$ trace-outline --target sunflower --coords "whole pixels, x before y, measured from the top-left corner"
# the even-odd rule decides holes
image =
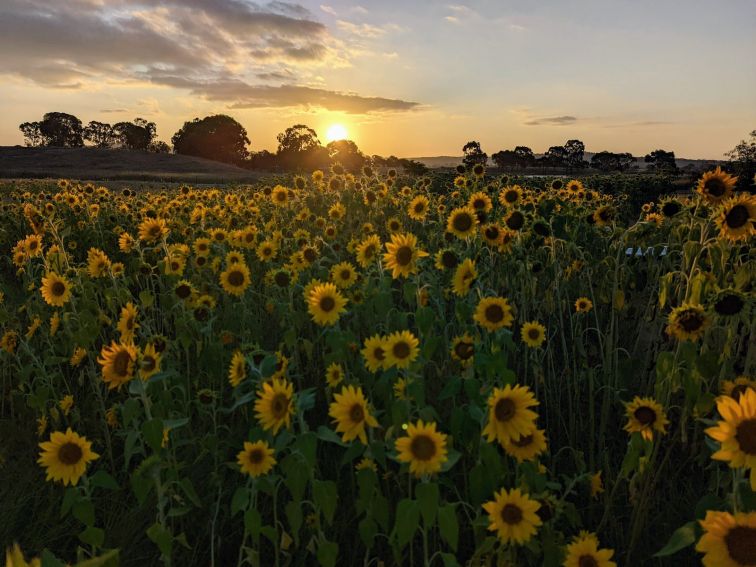
[[[496,297],[488,297],[480,300],[477,306],[474,316],[474,320],[489,331],[495,331],[502,328],[511,326],[514,318],[512,312],[512,308],[509,304],[507,299]]]
[[[138,356],[137,348],[132,344],[120,344],[113,341],[110,346],[105,345],[102,349],[100,355],[97,361],[102,367],[102,373],[103,381],[108,385],[108,389],[120,388],[124,384],[131,380],[134,376],[135,366]]]
[[[600,493],[604,492],[603,482],[602,477],[602,471],[600,470],[595,473],[591,475],[590,484],[591,497],[596,498]]]
[[[367,446],[366,426],[377,427],[378,423],[370,413],[368,406],[361,387],[345,386],[340,393],[334,394],[334,400],[329,407],[329,415],[337,425],[336,432],[342,434],[342,440],[346,443],[358,437],[363,444]]]
[[[307,296],[308,311],[315,322],[320,325],[334,325],[338,320],[341,314],[346,311],[345,307],[348,300],[344,298],[333,283],[324,283],[315,286]]]
[[[121,343],[126,344],[130,344],[134,342],[135,333],[136,329],[140,326],[137,322],[138,311],[132,302],[128,302],[125,307],[122,308],[118,324],[117,325],[117,329],[121,336]]]
[[[453,338],[452,345],[450,350],[452,358],[460,362],[463,367],[467,367],[473,364],[475,348],[475,344],[472,338],[467,334]]]
[[[436,423],[432,422],[425,423],[421,420],[407,426],[407,436],[396,439],[395,444],[398,460],[405,463],[410,463],[410,470],[417,478],[427,474],[432,474],[440,471],[443,464],[447,459],[446,435],[436,430]]]
[[[151,243],[165,237],[169,232],[169,230],[164,219],[145,218],[141,223],[138,230],[139,239],[148,243]]]
[[[503,219],[506,226],[509,230],[517,232],[523,230],[524,226],[525,228],[526,219],[525,215],[518,209],[513,209]]]
[[[528,322],[523,325],[521,329],[521,339],[529,348],[537,348],[541,346],[545,340],[545,326],[536,321]]]
[[[477,212],[478,211],[489,212],[493,207],[491,199],[487,194],[481,191],[478,191],[470,196],[467,203],[467,207],[471,208]]]
[[[756,564],[756,512],[730,514],[729,512],[709,510],[700,522],[704,532],[696,546],[696,550],[705,554],[702,560],[703,567],[751,567]]]
[[[626,416],[629,420],[623,429],[629,433],[639,432],[646,441],[653,441],[654,430],[658,432],[662,435],[666,433],[666,427],[669,422],[661,405],[652,398],[643,398],[636,396],[632,402],[626,404]]]
[[[387,348],[386,339],[379,335],[375,335],[364,341],[364,347],[361,352],[365,360],[365,364],[369,371],[375,372],[381,368],[387,368]]]
[[[257,392],[258,398],[255,403],[255,414],[264,430],[271,430],[275,435],[282,426],[290,427],[291,417],[294,413],[293,386],[288,380],[276,378],[262,384],[262,389]]]
[[[712,455],[712,459],[728,462],[731,468],[741,468],[750,469],[750,483],[752,491],[756,491],[756,391],[747,388],[739,397],[737,401],[733,397],[721,396],[717,399],[717,409],[723,420],[719,421],[717,426],[706,429],[706,433],[721,444],[719,450]]]
[[[528,495],[517,489],[509,490],[503,489],[494,494],[494,500],[484,503],[483,507],[489,516],[489,523],[488,530],[496,532],[499,539],[506,544],[512,543],[523,544],[530,540],[542,523],[537,513],[541,505],[535,500],[530,499]]]
[[[734,177],[721,170],[721,167],[717,166],[716,170],[705,172],[697,184],[695,191],[704,198],[707,203],[712,204],[718,204],[729,198],[732,193],[737,182],[737,177]]]
[[[237,459],[241,472],[249,475],[254,478],[267,474],[277,462],[274,456],[274,450],[270,447],[266,441],[258,441],[253,443],[245,441],[243,450],[238,453]]]
[[[333,389],[341,383],[344,378],[345,374],[343,367],[339,363],[333,362],[327,367],[326,372],[326,381],[329,387]]]
[[[11,547],[7,548],[6,553],[6,567],[41,567],[42,564],[40,558],[33,558],[28,561],[26,561],[21,547],[16,543]]]
[[[58,431],[52,433],[49,441],[40,443],[39,446],[42,450],[37,462],[46,468],[46,481],[60,481],[65,485],[76,485],[81,477],[85,473],[88,463],[100,457],[91,450],[91,444],[84,436],[80,436],[69,428],[65,433]]]
[[[251,281],[250,274],[250,270],[244,262],[228,265],[227,269],[220,274],[220,281],[221,285],[226,292],[232,295],[239,296],[243,295],[245,291],[249,286]]]
[[[458,266],[459,260],[456,253],[452,249],[446,248],[437,252],[435,256],[435,267],[440,270],[454,269]]]
[[[597,538],[594,534],[586,532],[580,532],[566,548],[567,555],[563,564],[564,567],[616,567],[616,563],[610,560],[615,552],[610,549],[599,549],[599,543]]]
[[[523,191],[519,185],[512,186],[506,186],[499,192],[498,199],[500,204],[506,207],[514,207],[522,201]]]
[[[67,303],[71,297],[71,285],[65,277],[61,276],[54,272],[50,272],[46,276],[42,278],[42,285],[40,289],[43,298],[48,305],[56,307],[61,307]]]
[[[491,223],[482,226],[480,231],[483,238],[488,245],[495,248],[501,246],[504,234],[504,232],[498,224]]]
[[[199,256],[205,257],[209,255],[211,250],[211,240],[208,238],[197,238],[193,244],[193,248],[196,255]]]
[[[682,305],[673,309],[668,318],[668,324],[666,328],[666,333],[682,341],[686,340],[695,341],[701,338],[704,332],[709,325],[710,321],[701,305],[689,303],[684,303]]]
[[[743,193],[735,197],[727,199],[723,202],[715,221],[720,230],[719,237],[735,242],[741,240],[745,241],[752,237],[756,234],[756,196]]]
[[[278,251],[278,247],[275,241],[269,240],[265,240],[257,246],[256,251],[257,256],[261,261],[265,262],[269,261],[274,258]]]
[[[419,272],[417,262],[420,258],[428,256],[428,253],[417,248],[417,237],[409,232],[403,234],[391,234],[391,242],[385,244],[387,251],[383,256],[386,265],[386,269],[392,270],[392,278],[407,277],[411,274]]]
[[[728,288],[719,291],[713,299],[712,303],[714,310],[720,317],[729,318],[740,316],[745,320],[749,320],[751,304],[751,298],[739,290]]]
[[[245,379],[247,362],[242,352],[237,350],[233,355],[229,369],[228,380],[232,387],[236,387]]]
[[[106,254],[101,250],[94,248],[89,248],[87,256],[87,272],[90,277],[97,278],[104,276],[107,270],[110,265],[110,261]]]
[[[466,259],[458,266],[453,279],[453,290],[454,294],[460,297],[463,297],[469,293],[472,284],[478,274],[476,268],[475,261],[471,259]]]
[[[751,390],[756,391],[756,381],[755,381],[748,377],[743,375],[744,376],[738,376],[734,381],[727,380],[722,383],[722,394],[728,396],[738,402],[740,398],[746,391]]]
[[[489,406],[487,423],[482,433],[490,443],[497,439],[502,446],[513,440],[519,440],[524,436],[533,434],[536,429],[535,422],[538,416],[534,411],[527,409],[540,404],[527,386],[517,385],[513,387],[508,384],[503,389],[495,388],[488,398],[487,405]]]
[[[333,266],[330,272],[331,279],[336,286],[342,289],[347,289],[353,285],[357,280],[357,273],[353,265],[348,262],[342,262]]]
[[[586,297],[579,297],[575,302],[575,309],[577,313],[587,313],[591,311],[593,307],[592,301]]]
[[[398,368],[407,368],[417,357],[419,353],[418,347],[419,343],[418,339],[409,331],[403,331],[394,333],[384,338],[385,360],[385,367],[395,366]]]
[[[160,372],[162,355],[156,349],[153,343],[149,343],[139,357],[139,375],[142,380],[146,381],[156,373]]]
[[[597,226],[606,226],[610,225],[613,221],[616,215],[616,210],[613,206],[609,205],[603,205],[596,209],[591,217]]]
[[[373,263],[374,263],[379,256],[381,245],[380,238],[376,235],[370,235],[357,245],[356,250],[356,257],[357,261],[361,267],[366,268]]]
[[[280,185],[275,186],[270,195],[272,203],[277,206],[282,207],[287,205],[289,200],[289,191],[284,187]]]
[[[447,222],[447,231],[453,234],[459,238],[464,239],[474,235],[476,231],[479,222],[474,208],[467,206],[454,209],[449,215]]]
[[[425,220],[429,209],[429,199],[424,195],[418,195],[409,203],[408,210],[408,216],[414,220],[421,221]]]
[[[508,455],[516,459],[518,463],[534,460],[536,457],[547,450],[547,444],[544,430],[534,429],[532,433],[522,436],[516,441],[511,439],[502,446]]]

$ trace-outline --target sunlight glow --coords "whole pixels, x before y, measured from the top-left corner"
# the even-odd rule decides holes
[[[347,130],[343,125],[339,124],[332,124],[328,129],[326,133],[326,141],[329,142],[347,139]]]

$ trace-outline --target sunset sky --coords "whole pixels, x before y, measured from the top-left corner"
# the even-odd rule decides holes
[[[184,121],[214,113],[230,114],[246,127],[254,150],[276,149],[275,135],[296,122],[312,126],[326,142],[326,130],[339,123],[365,153],[402,156],[460,155],[463,143],[476,138],[488,153],[528,144],[536,153],[575,137],[584,141],[588,150],[629,151],[639,156],[657,148],[672,150],[680,157],[717,159],[756,127],[756,2],[752,0],[594,0],[484,0],[462,4],[429,1],[299,2],[227,0],[0,0],[0,146],[24,143],[17,124],[38,119],[48,110],[75,114],[84,122],[98,120],[112,123],[140,116],[157,123],[159,138],[168,141]]]

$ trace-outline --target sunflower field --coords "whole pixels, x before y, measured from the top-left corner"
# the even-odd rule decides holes
[[[194,565],[535,566],[698,565],[728,567],[756,565],[756,351],[753,332],[756,196],[734,192],[735,178],[716,168],[682,194],[666,196],[633,213],[623,195],[592,189],[589,178],[527,186],[477,167],[461,173],[440,192],[429,180],[366,168],[357,176],[336,165],[328,172],[226,188],[174,187],[135,191],[62,180],[6,183],[0,187],[0,540],[9,565]]]

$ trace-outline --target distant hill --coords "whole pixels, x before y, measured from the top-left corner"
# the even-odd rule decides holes
[[[191,183],[253,182],[261,176],[257,173],[231,165],[195,157],[172,154],[157,154],[133,150],[93,148],[47,148],[12,146],[0,147],[0,178],[41,178],[45,177],[93,180],[119,180],[178,181]]]
[[[462,163],[463,156],[430,156],[428,157],[416,157],[408,158],[420,162],[431,168],[442,168],[455,167]],[[685,169],[691,166],[695,169],[705,169],[716,166],[722,160],[691,159],[683,158],[677,158],[676,161],[678,168]],[[646,169],[648,165],[643,160],[643,155],[638,158],[634,165],[640,170]],[[595,152],[585,152],[584,159],[589,162]],[[543,154],[534,154],[537,158],[543,156]],[[493,162],[489,159],[489,165],[494,166]]]

